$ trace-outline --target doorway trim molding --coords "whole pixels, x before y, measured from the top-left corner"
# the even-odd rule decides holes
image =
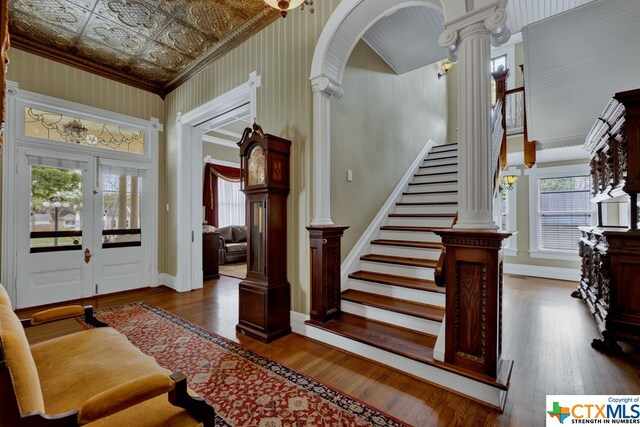
[[[57,144],[49,148],[62,153],[78,153],[105,158],[148,162],[150,183],[149,242],[151,253],[150,262],[151,284],[155,286],[158,282],[158,210],[153,208],[158,205],[158,168],[159,132],[163,132],[163,126],[156,117],[146,120],[62,99],[20,89],[17,82],[7,81],[6,102],[7,117],[2,154],[2,252],[0,262],[0,278],[10,297],[12,304],[16,306],[17,248],[17,234],[15,228],[17,221],[17,187],[18,137],[22,134],[19,130],[23,124],[18,122],[22,116],[17,109],[20,105],[31,104],[78,117],[103,121],[109,123],[137,128],[145,132],[145,140],[149,148],[144,155],[135,157],[130,154],[111,150],[101,150],[89,147]],[[47,145],[26,141],[23,145],[38,149],[47,149]]]
[[[203,284],[202,277],[202,186],[202,175],[203,159],[202,155],[203,131],[206,127],[207,122],[232,109],[237,108],[249,102],[252,117],[257,118],[257,88],[261,86],[261,76],[255,71],[250,73],[248,81],[202,105],[184,114],[179,112],[176,118],[177,140],[177,183],[176,218],[177,222],[176,255],[177,259],[175,280],[172,287],[177,291],[182,292],[201,288]]]

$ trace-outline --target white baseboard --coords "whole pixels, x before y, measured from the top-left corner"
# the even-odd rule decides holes
[[[575,281],[580,281],[580,273],[579,269],[551,267],[548,267],[532,265],[512,264],[505,263],[503,266],[503,274],[509,274],[547,278],[560,280]]]
[[[159,273],[158,275],[158,279],[159,285],[164,285],[173,289],[176,290],[176,277],[165,273]]]
[[[307,326],[304,322],[310,319],[310,316],[294,311],[290,311],[290,320],[291,324],[292,332],[296,333],[300,335],[307,336]]]

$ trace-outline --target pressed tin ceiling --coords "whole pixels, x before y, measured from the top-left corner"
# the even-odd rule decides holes
[[[12,46],[84,69],[164,96],[210,62],[220,57],[278,18],[279,12],[265,5],[264,0],[9,0],[10,14],[10,29]]]

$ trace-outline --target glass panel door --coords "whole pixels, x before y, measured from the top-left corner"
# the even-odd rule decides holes
[[[18,171],[18,250],[16,279],[17,283],[17,307],[29,307],[90,296],[92,292],[92,268],[93,250],[92,223],[93,191],[92,181],[93,173],[91,160],[79,161],[56,158],[24,155],[20,159]]]

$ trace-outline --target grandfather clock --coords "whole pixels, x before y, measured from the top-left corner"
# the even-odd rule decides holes
[[[235,327],[237,331],[265,342],[269,342],[291,332],[290,319],[290,285],[287,280],[287,198],[289,191],[289,159],[291,142],[282,138],[263,133],[261,127],[254,123],[253,128],[246,128],[240,143],[242,189],[246,197],[247,253],[247,276],[239,285],[239,324]]]

